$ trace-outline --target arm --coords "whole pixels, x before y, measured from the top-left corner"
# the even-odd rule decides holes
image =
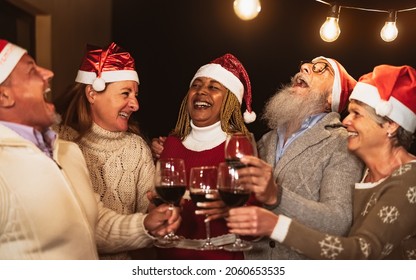
[[[351,226],[352,216],[352,193],[355,183],[361,179],[362,173],[362,163],[354,156],[348,152],[345,141],[333,140],[321,145],[317,145],[312,155],[306,154],[303,156],[299,156],[300,160],[287,167],[282,184],[283,189],[281,202],[278,208],[273,211],[276,213],[283,214],[299,221],[310,227],[333,234],[345,235]]]
[[[295,221],[289,226],[289,230],[282,242],[289,246],[294,246],[313,258],[336,259],[380,259],[384,258],[395,259],[411,259],[416,249],[414,244],[416,223],[415,217],[416,213],[416,191],[414,184],[416,177],[416,173],[413,169],[413,175],[406,177],[411,179],[402,179],[403,176],[391,177],[391,180],[384,182],[372,189],[360,189],[355,192],[356,212],[361,214],[356,216],[352,229],[348,237],[339,237],[321,233],[306,227]],[[308,236],[308,242],[299,242],[299,235]]]
[[[129,215],[120,215],[110,209],[104,207],[96,193],[96,199],[98,206],[98,219],[96,227],[96,238],[98,250],[103,253],[108,252],[116,252],[125,250],[129,250],[146,247],[150,244],[155,236],[162,236],[171,231],[175,231],[179,227],[180,221],[180,217],[178,212],[168,210],[168,205],[164,204],[153,209],[147,214],[137,213]]]

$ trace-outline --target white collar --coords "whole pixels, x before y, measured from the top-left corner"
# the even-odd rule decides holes
[[[208,150],[213,148],[223,143],[226,139],[226,133],[221,129],[221,125],[220,121],[212,125],[204,127],[198,127],[194,125],[192,121],[190,123],[192,129],[190,133],[183,141],[183,145],[188,149],[194,151],[199,151]]]

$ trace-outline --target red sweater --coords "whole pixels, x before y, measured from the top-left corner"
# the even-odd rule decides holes
[[[168,136],[164,144],[164,149],[161,155],[161,158],[175,157],[184,158],[188,177],[189,178],[190,168],[197,166],[212,165],[217,166],[220,162],[224,162],[224,148],[225,142],[211,149],[198,152],[187,149],[177,137]],[[204,259],[223,260],[244,259],[243,252],[230,252],[222,250],[203,251],[175,248],[163,249],[157,248],[159,259],[180,259],[191,260]],[[181,225],[177,232],[177,234],[189,239],[206,239],[206,234],[204,220],[204,215],[195,215],[196,205],[190,200],[185,201],[181,214],[182,220]],[[212,237],[223,235],[229,233],[224,219],[218,219],[210,222],[211,232]]]

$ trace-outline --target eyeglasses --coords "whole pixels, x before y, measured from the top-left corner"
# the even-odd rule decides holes
[[[309,61],[301,61],[300,65],[300,69],[304,64],[312,64],[312,70],[313,72],[318,74],[322,74],[328,69],[329,72],[333,75],[334,75],[334,73],[331,67],[328,63],[322,61],[314,62],[316,63]]]

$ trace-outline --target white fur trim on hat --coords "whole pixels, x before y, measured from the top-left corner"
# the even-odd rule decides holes
[[[384,117],[384,116],[389,118],[398,124],[406,130],[413,133],[416,128],[416,114],[392,95],[388,101],[386,101],[381,99],[378,90],[375,86],[362,82],[358,82],[354,88],[350,97],[350,101],[352,99],[358,100],[367,104],[375,109],[377,114]]]
[[[227,70],[218,64],[207,64],[199,68],[191,81],[190,86],[196,78],[201,77],[206,77],[211,78],[216,80],[222,84],[232,92],[237,98],[241,105],[244,93],[244,86],[240,80],[231,72]]]
[[[342,87],[341,86],[341,78],[339,70],[337,64],[333,59],[327,58],[323,56],[319,56],[312,60],[313,62],[317,60],[321,59],[325,60],[330,64],[334,71],[334,79],[332,91],[332,97],[331,110],[334,112],[338,112],[339,106],[340,105],[341,91]]]
[[[135,81],[139,84],[139,80],[137,72],[133,70],[117,70],[115,71],[105,71],[101,73],[101,77],[99,78],[103,79],[106,83],[120,81],[129,81],[127,80]],[[93,84],[97,77],[96,73],[94,72],[90,72],[79,70],[76,78],[75,81],[80,83],[93,85],[91,84]]]
[[[0,83],[4,83],[2,82],[8,77],[22,57],[27,51],[24,49],[20,47],[9,42],[8,42],[1,51],[0,54]]]

